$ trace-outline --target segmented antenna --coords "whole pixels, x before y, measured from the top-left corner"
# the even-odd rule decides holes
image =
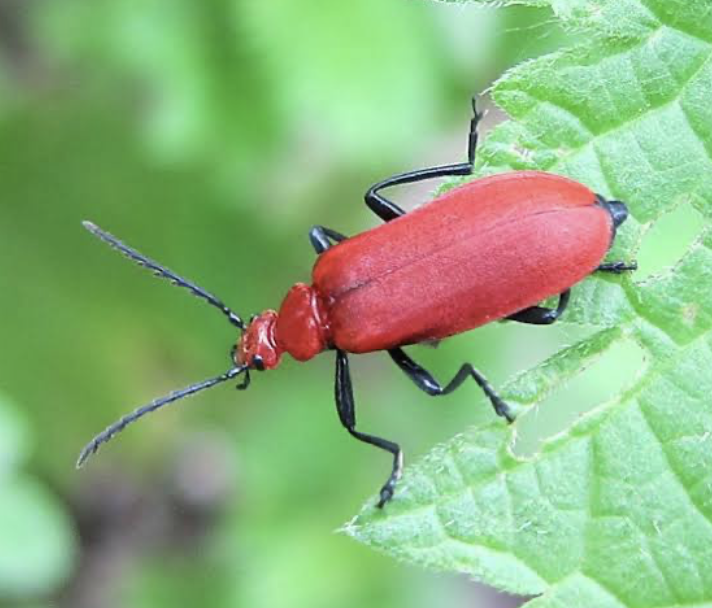
[[[248,366],[241,366],[232,369],[221,375],[172,392],[166,396],[155,400],[148,404],[140,407],[119,419],[93,438],[81,451],[76,464],[77,468],[81,468],[88,458],[97,452],[101,445],[109,441],[126,427],[145,415],[173,402],[231,379],[246,371]]]
[[[83,221],[83,225],[86,229],[109,245],[143,266],[154,272],[156,276],[166,278],[174,284],[187,289],[194,295],[203,299],[220,310],[232,324],[244,331],[245,325],[241,318],[231,310],[217,298],[193,283],[179,276],[169,269],[161,265],[128,246],[112,235],[104,231],[90,221]]]

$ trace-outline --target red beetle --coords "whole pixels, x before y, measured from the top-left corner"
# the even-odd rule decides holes
[[[241,389],[248,388],[251,370],[275,369],[284,352],[303,362],[326,350],[336,351],[336,404],[341,423],[356,438],[393,454],[392,472],[380,492],[379,508],[391,499],[402,469],[402,452],[396,443],[358,431],[347,353],[363,353],[385,350],[416,385],[431,396],[450,394],[471,376],[482,389],[498,414],[512,422],[514,416],[479,371],[466,362],[447,385],[443,386],[402,350],[402,346],[445,338],[502,318],[532,324],[552,324],[567,307],[571,287],[595,271],[618,273],[636,268],[635,263],[602,262],[628,212],[624,202],[609,201],[573,180],[540,171],[509,172],[472,181],[450,191],[409,214],[380,194],[387,187],[438,177],[472,174],[475,155],[479,115],[473,103],[474,115],[469,129],[468,162],[402,173],[371,186],[364,197],[368,207],[387,223],[351,238],[318,225],[308,235],[319,257],[312,272],[312,284],[296,283],[287,294],[278,312],[269,309],[246,323],[213,295],[132,249],[89,222],[83,223],[88,230],[132,259],[219,308],[242,333],[231,355],[233,366],[226,373],[172,393],[132,412],[95,437],[80,453],[78,467],[103,444],[138,418],[167,404],[242,374]],[[560,297],[555,310],[536,305],[554,294]]]

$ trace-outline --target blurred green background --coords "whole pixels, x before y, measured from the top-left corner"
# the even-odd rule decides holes
[[[0,4],[0,323],[0,605],[28,607],[330,607],[516,606],[519,600],[493,594],[460,577],[431,574],[394,562],[336,532],[380,486],[388,473],[389,457],[351,439],[339,424],[333,401],[333,357],[324,355],[303,366],[285,358],[281,370],[255,377],[248,393],[224,385],[143,421],[106,448],[83,471],[73,469],[78,450],[96,432],[133,407],[169,391],[225,370],[236,333],[214,310],[125,261],[82,229],[79,221],[89,219],[216,294],[244,316],[277,305],[292,282],[308,280],[314,257],[306,233],[315,222],[351,234],[378,224],[362,203],[363,191],[376,180],[400,171],[464,158],[470,98],[510,66],[558,47],[565,38],[546,11],[520,8],[504,10],[398,0],[248,2],[237,0],[3,0]],[[436,403],[417,391],[384,356],[377,354],[352,359],[360,428],[400,441],[409,460],[457,432],[493,417],[474,385]],[[496,385],[577,337],[570,329],[495,326],[453,339],[435,349],[418,348],[418,357],[444,379],[464,360],[474,361]],[[574,384],[579,411],[611,393],[640,362],[624,348],[601,369]],[[542,410],[539,423],[565,424],[573,415],[565,396]],[[406,206],[427,198],[436,184],[401,192]],[[503,117],[491,111],[483,130]],[[596,377],[614,378],[602,388]]]

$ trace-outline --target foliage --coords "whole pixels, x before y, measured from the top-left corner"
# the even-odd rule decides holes
[[[75,541],[65,509],[43,483],[35,477],[27,474],[21,468],[29,452],[30,431],[24,419],[13,405],[4,396],[0,399],[0,503],[0,599],[15,599],[46,593],[58,587],[70,573],[75,551]]]
[[[331,156],[361,158],[373,150],[373,134],[383,129],[394,112],[405,112],[409,124],[429,124],[436,108],[426,102],[437,77],[437,53],[432,53],[433,41],[421,11],[403,12],[397,4],[368,0],[356,4],[347,12],[320,2],[237,3],[232,1],[150,0],[139,6],[129,0],[101,0],[94,2],[67,0],[39,11],[35,27],[40,43],[59,65],[78,65],[93,81],[121,80],[141,91],[135,102],[146,143],[154,156],[165,162],[199,162],[224,185],[244,189],[265,160],[279,155],[295,141],[308,136],[318,147],[326,145]],[[403,146],[405,133],[379,145],[393,152]],[[414,61],[420,69],[399,69]],[[368,31],[369,45],[360,43]]]
[[[8,1],[0,4],[0,169],[2,188],[0,234],[0,320],[4,347],[0,353],[1,388],[22,407],[32,457],[13,467],[16,490],[7,489],[7,508],[23,499],[40,506],[22,512],[37,532],[27,544],[19,522],[0,522],[0,545],[4,559],[17,558],[3,576],[23,607],[34,601],[59,606],[192,606],[206,596],[211,606],[430,606],[433,594],[453,607],[464,600],[454,584],[399,565],[343,537],[329,534],[380,478],[384,457],[357,444],[340,428],[333,407],[333,360],[326,355],[304,366],[287,361],[277,373],[258,377],[246,394],[224,386],[149,420],[108,447],[80,473],[73,469],[78,449],[96,432],[131,407],[223,369],[237,334],[216,314],[107,251],[80,227],[87,218],[217,294],[244,315],[278,305],[290,283],[308,278],[314,255],[305,235],[318,222],[352,234],[376,223],[360,202],[367,185],[396,170],[462,155],[469,94],[517,58],[556,44],[549,31],[543,11],[519,11],[511,19],[498,11],[470,11],[395,0],[358,2],[332,9],[320,2],[258,4],[230,0],[133,2],[129,0]],[[412,415],[412,388],[392,370],[380,371],[378,356],[354,362],[364,423],[403,438],[410,450],[422,450],[471,420],[471,410],[451,399],[448,417],[426,407]],[[45,508],[47,526],[35,514],[51,501],[82,544],[69,580],[57,557],[61,527],[52,532],[52,507]],[[198,511],[178,482],[188,475],[190,499],[223,474],[226,490]],[[213,461],[181,457],[183,446],[203,439],[222,454]],[[54,498],[32,498],[32,479],[54,489]],[[0,458],[15,452],[10,436],[0,431]],[[445,366],[456,353],[442,348],[439,357]],[[450,128],[458,133],[452,151],[446,149]],[[452,52],[457,42],[461,60],[455,70]],[[497,352],[489,351],[488,364],[496,365]],[[57,576],[45,575],[54,562]]]
[[[701,605],[712,600],[712,494],[710,444],[712,433],[712,299],[712,232],[704,230],[673,267],[640,283],[634,278],[594,277],[575,290],[576,305],[566,320],[591,327],[591,335],[506,385],[505,397],[520,408],[521,418],[509,429],[500,424],[471,430],[438,447],[420,463],[407,469],[395,500],[381,513],[370,504],[346,529],[351,535],[397,557],[441,569],[462,571],[511,593],[542,596],[527,604],[533,607],[615,607]],[[668,212],[687,205],[708,224],[712,217],[712,104],[712,9],[704,0],[551,0],[550,5],[564,25],[581,33],[583,42],[515,67],[495,84],[492,97],[513,118],[493,131],[479,152],[479,174],[515,169],[536,168],[569,175],[611,198],[627,201],[632,213],[610,258],[633,259],[647,231]],[[537,404],[619,341],[633,341],[644,354],[645,364],[616,397],[600,405],[526,459],[513,452],[518,427],[537,413]]]
[[[62,605],[192,606],[206,596],[212,606],[395,606],[471,605],[478,588],[400,564],[342,536],[328,534],[384,475],[388,457],[349,439],[333,411],[333,359],[326,354],[305,366],[286,361],[278,372],[258,376],[246,394],[222,387],[155,417],[120,438],[79,474],[73,468],[78,450],[91,435],[134,405],[223,370],[235,336],[220,317],[102,248],[81,229],[80,221],[88,218],[220,296],[243,315],[277,304],[291,282],[307,279],[314,258],[305,235],[312,224],[323,223],[350,235],[376,223],[360,202],[368,184],[397,171],[462,158],[469,96],[514,62],[557,47],[561,29],[545,7],[507,9],[383,0],[329,6],[319,1],[260,3],[238,1],[10,0],[0,7],[0,159],[2,190],[0,233],[0,318],[4,347],[0,353],[0,379],[27,431],[18,435],[0,413],[0,478],[7,481],[6,506],[14,521],[0,523],[0,563],[12,563],[0,576],[20,601]],[[421,452],[476,420],[492,419],[487,407],[473,407],[474,386],[436,405],[419,393],[380,355],[353,358],[354,374],[362,428],[402,442],[408,454]],[[443,378],[465,358],[480,365],[493,382],[551,352],[560,329],[531,330],[500,323],[417,354]],[[623,344],[640,353],[625,323],[516,381],[520,406],[534,401],[546,382],[555,388],[566,364],[572,381],[609,386],[596,368],[575,374],[599,350],[604,361]],[[504,168],[528,148],[506,144],[508,126],[497,132],[483,150],[484,171]],[[573,311],[581,318],[593,310],[630,312],[615,279],[592,290],[612,306]],[[587,4],[559,2],[572,38]],[[81,565],[62,588],[72,562],[72,537],[83,539]],[[226,489],[197,508],[194,499],[222,477]],[[619,254],[633,253],[639,236],[629,222]],[[700,213],[683,201],[670,215],[688,217]],[[517,427],[521,438],[535,417],[524,415]],[[182,449],[205,443],[209,458]],[[607,317],[578,338],[611,323]],[[652,249],[667,250],[668,233]],[[549,144],[528,146],[543,155]],[[533,113],[527,129],[539,133]],[[547,403],[536,423],[551,413]]]

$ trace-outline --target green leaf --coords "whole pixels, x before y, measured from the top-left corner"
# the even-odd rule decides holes
[[[193,162],[214,173],[232,188],[256,181],[268,157],[289,151],[293,143],[304,138],[333,158],[348,156],[362,161],[373,156],[374,133],[392,132],[392,115],[402,115],[404,128],[378,143],[381,156],[413,144],[415,124],[422,130],[433,123],[438,109],[431,94],[442,86],[437,43],[420,7],[405,11],[396,4],[370,0],[345,5],[310,1],[242,2],[231,0],[144,0],[139,9],[133,0],[66,0],[60,4],[37,7],[32,36],[51,62],[80,75],[82,82],[104,81],[115,99],[123,95],[140,101],[143,134],[155,157],[170,162]],[[279,162],[294,164],[298,159],[286,157]],[[115,90],[117,81],[125,84],[120,93]],[[127,111],[137,104],[127,103]],[[418,69],[403,69],[417,64]]]
[[[63,509],[55,498],[39,483],[29,478],[19,478],[0,485],[1,498],[0,505],[0,597],[18,598],[43,594],[52,590],[65,580],[73,563],[74,541],[69,522]]]
[[[421,131],[432,124],[434,112],[432,91],[442,86],[438,70],[438,49],[431,30],[426,25],[422,8],[412,4],[407,11],[398,3],[367,0],[347,4],[308,0],[296,3],[290,0],[276,0],[271,2],[245,2],[239,4],[250,46],[264,62],[267,74],[285,112],[291,113],[299,129],[303,129],[313,139],[327,141],[330,155],[360,159],[373,157],[374,139],[378,141],[379,159],[390,153],[402,154],[403,148],[413,145],[413,124]],[[401,131],[392,129],[392,117],[398,115],[406,128]],[[308,27],[294,27],[299,22],[308,23]],[[389,133],[388,138],[378,137],[380,133]]]
[[[0,600],[7,598],[26,598],[48,593],[64,582],[72,567],[75,548],[71,525],[63,507],[42,484],[27,476],[17,474],[17,469],[29,452],[29,427],[20,413],[6,398],[0,396],[0,502]]]
[[[712,338],[712,230],[706,229],[673,267],[638,283],[634,277],[592,277],[576,288],[568,321],[591,327],[592,335],[510,382],[503,392],[521,411],[512,428],[498,424],[469,431],[434,449],[423,461],[407,469],[392,503],[380,512],[371,501],[346,529],[349,534],[398,558],[439,569],[460,571],[511,593],[541,596],[526,605],[533,608],[709,605],[712,600]],[[479,150],[478,175],[514,169],[541,169],[570,176],[607,196],[628,202],[632,216],[622,229],[611,259],[634,259],[646,232],[660,217],[681,205],[689,205],[709,225],[712,214],[712,7],[707,0],[554,0],[525,2],[534,5],[548,4],[566,28],[576,29],[584,42],[517,67],[495,84],[492,97],[513,119],[495,128]],[[544,398],[620,340],[633,340],[643,352],[646,364],[617,397],[599,405],[570,428],[542,444],[540,451],[526,459],[514,453],[516,434]]]
[[[197,3],[189,0],[147,0],[138,7],[132,0],[99,0],[91,3],[69,0],[57,5],[44,5],[36,8],[32,31],[36,46],[47,54],[48,61],[76,71],[84,87],[89,88],[98,81],[106,86],[114,100],[125,96],[127,110],[135,110],[137,97],[142,111],[134,113],[141,118],[146,143],[155,156],[167,163],[184,162],[204,163],[223,182],[233,186],[246,180],[259,164],[259,159],[271,150],[276,117],[256,60],[244,46],[245,39],[236,24],[226,17],[235,11],[231,0],[212,0]],[[124,85],[117,91],[117,81]]]

